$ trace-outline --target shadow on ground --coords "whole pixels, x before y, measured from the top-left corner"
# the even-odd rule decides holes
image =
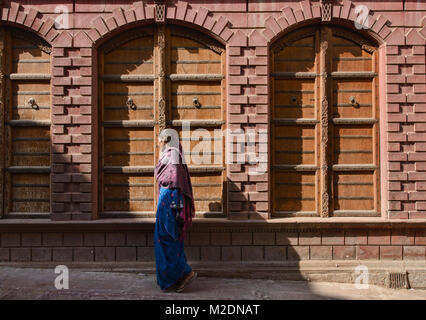
[[[0,267],[0,300],[89,300],[93,299],[124,300],[132,299],[143,300],[225,300],[234,300],[238,299],[247,300],[336,300],[347,299],[351,300],[368,299],[426,299],[426,290],[394,290],[375,286],[371,286],[367,289],[357,289],[353,284],[329,283],[314,283],[303,281],[268,280],[252,279],[231,279],[199,277],[182,293],[169,292],[165,293],[158,288],[153,274],[85,271],[78,269],[69,269],[69,289],[57,290],[55,286],[55,280],[58,276],[53,269],[44,269],[22,268]]]

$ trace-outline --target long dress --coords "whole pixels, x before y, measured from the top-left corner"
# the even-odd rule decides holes
[[[183,199],[178,189],[161,188],[160,189],[156,217],[155,231],[154,233],[157,283],[162,290],[169,288],[181,277],[188,274],[192,271],[191,267],[187,264],[187,260],[184,251],[184,240],[180,239],[181,227],[176,220],[173,207],[177,204],[182,203]]]

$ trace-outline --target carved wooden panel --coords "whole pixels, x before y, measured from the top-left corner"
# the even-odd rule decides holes
[[[325,26],[318,28],[307,28],[296,31],[277,41],[271,48],[271,122],[272,206],[274,216],[368,216],[379,215],[378,198],[379,186],[377,86],[377,53],[374,47],[364,39],[341,28]]]
[[[11,29],[1,29],[4,41],[2,52],[3,57],[1,67],[5,86],[2,99],[2,112],[4,116],[5,126],[1,128],[1,133],[4,138],[2,154],[6,174],[2,178],[1,184],[4,185],[2,195],[4,215],[12,215],[45,214],[50,212],[50,116],[51,107],[50,76],[51,65],[50,51],[46,43],[36,37]]]
[[[194,191],[197,214],[223,214],[223,187],[224,183],[222,127],[224,122],[224,80],[225,56],[224,51],[216,42],[197,32],[175,26],[159,25],[152,28],[142,28],[120,35],[121,42],[113,47],[109,42],[100,49],[100,98],[102,109],[102,168],[101,172],[102,188],[103,216],[151,216],[155,215],[157,191],[153,175],[153,168],[158,160],[157,135],[163,128],[170,127],[176,129],[180,135],[185,153],[186,160],[190,167]],[[190,124],[190,132],[182,132],[182,120]],[[208,147],[208,152],[202,152]]]

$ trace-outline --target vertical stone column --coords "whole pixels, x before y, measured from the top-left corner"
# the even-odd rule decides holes
[[[248,57],[249,73],[248,82],[250,90],[249,101],[249,110],[248,121],[251,128],[254,128],[256,136],[254,153],[255,161],[250,161],[252,164],[249,170],[249,182],[250,190],[249,199],[255,209],[255,213],[249,215],[249,219],[270,219],[269,192],[270,183],[269,176],[270,169],[269,164],[269,140],[270,136],[269,127],[269,72],[267,40],[256,31],[253,31],[248,38],[248,47],[251,48],[251,56]]]
[[[232,142],[229,138],[234,136],[234,132],[240,132],[242,129],[242,124],[248,122],[247,114],[245,116],[243,107],[248,103],[248,97],[243,94],[243,90],[246,86],[248,81],[243,70],[247,65],[248,58],[244,56],[243,47],[246,47],[247,41],[247,36],[241,35],[237,38],[233,37],[227,49],[227,83],[228,89],[227,122],[228,134],[225,149],[227,153],[227,164],[228,216],[231,219],[247,219],[248,217],[245,205],[248,200],[248,195],[244,191],[243,183],[248,180],[248,175],[245,170],[244,165],[238,162],[235,153],[240,152],[244,146],[239,145],[237,139],[232,138]]]
[[[91,40],[80,36],[73,40],[70,34],[68,38],[64,37],[53,49],[52,66],[52,183],[52,220],[88,220],[93,218],[92,203],[92,77],[93,66]]]
[[[229,41],[228,56],[228,88],[229,92],[228,103],[228,129],[237,132],[241,129],[244,135],[244,144],[238,142],[237,137],[227,145],[227,149],[244,157],[244,163],[234,163],[228,165],[228,210],[230,219],[267,219],[269,215],[269,207],[268,202],[269,196],[267,142],[264,136],[268,136],[268,89],[267,42],[256,30],[248,37],[238,30]]]
[[[409,30],[397,28],[386,41],[386,75],[387,93],[386,97],[387,107],[387,142],[389,165],[388,177],[389,181],[388,208],[388,216],[392,219],[426,218],[426,167],[424,161],[426,157],[426,132],[426,100],[425,85],[426,81],[424,64],[425,58],[425,40],[415,28]]]

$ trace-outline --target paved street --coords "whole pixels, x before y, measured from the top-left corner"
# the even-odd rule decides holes
[[[86,271],[79,269],[69,269],[69,289],[57,290],[54,285],[55,279],[61,274],[55,274],[53,269],[41,269],[0,267],[0,299],[85,299],[151,299],[183,299],[187,300],[204,299],[257,299],[287,299],[294,300],[317,299],[348,299],[352,300],[365,299],[419,299],[426,300],[426,290],[394,290],[370,285],[368,289],[357,289],[353,284],[324,283],[300,281],[267,280],[247,279],[228,279],[200,277],[194,282],[181,294],[172,292],[164,293],[156,286],[154,274],[135,273],[105,272]]]

